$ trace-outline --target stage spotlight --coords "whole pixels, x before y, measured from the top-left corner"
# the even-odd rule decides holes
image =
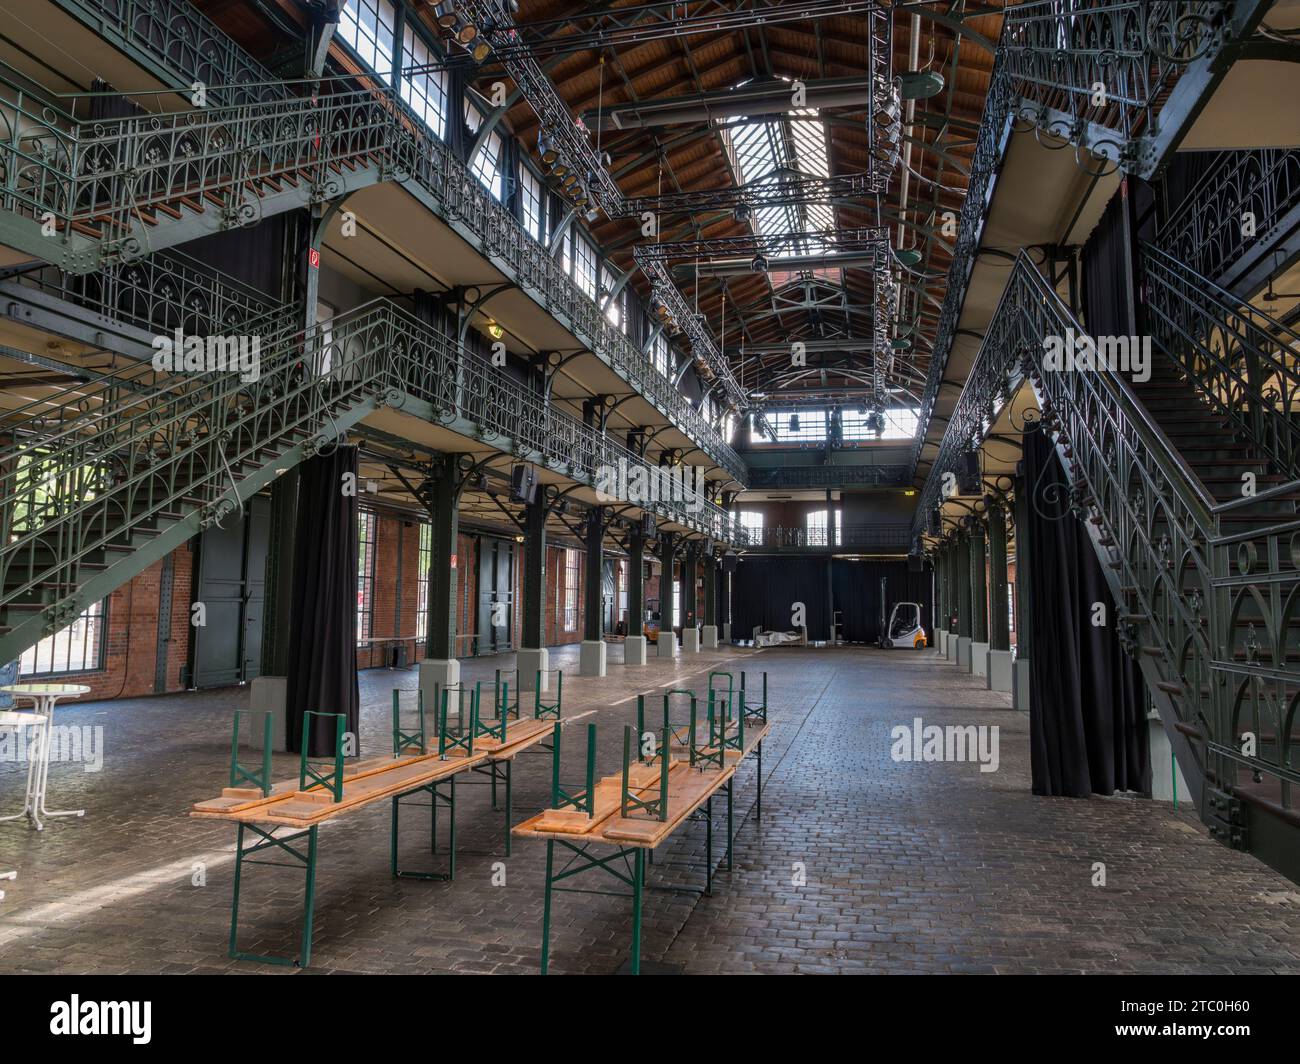
[[[768,271],[769,267],[769,260],[761,254],[755,256],[751,263],[751,270],[756,273],[764,273]]]

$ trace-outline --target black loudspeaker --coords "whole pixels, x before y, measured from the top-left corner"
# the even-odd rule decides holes
[[[655,534],[656,527],[654,514],[647,512],[642,514],[641,521],[641,531],[643,536],[647,538],[652,538]]]
[[[512,467],[511,482],[511,496],[513,500],[531,504],[535,501],[538,487],[538,476],[535,467],[523,463]]]
[[[969,451],[962,455],[958,465],[958,489],[960,494],[967,496],[983,494],[982,480],[980,466],[980,453],[976,451]]]
[[[728,551],[722,557],[721,562],[723,571],[728,574],[734,574],[740,559],[738,555],[732,551]]]
[[[927,533],[933,536],[941,536],[943,532],[941,511],[938,507],[934,507],[929,511],[927,521]]]
[[[921,555],[917,554],[908,554],[908,568],[909,572],[914,572],[918,573],[923,571],[923,560]]]

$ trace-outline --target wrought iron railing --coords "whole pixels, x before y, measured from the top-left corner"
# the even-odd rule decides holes
[[[1237,784],[1242,770],[1277,787],[1273,808],[1295,818],[1291,788],[1297,781],[1291,735],[1298,684],[1293,606],[1300,584],[1290,547],[1300,530],[1300,519],[1265,514],[1225,531],[1224,521],[1262,503],[1294,497],[1300,482],[1286,483],[1255,497],[1217,505],[1118,373],[1044,370],[1044,338],[1085,332],[1023,253],[1011,274],[922,493],[912,533],[920,541],[929,511],[942,501],[945,474],[957,474],[959,457],[980,441],[1014,392],[1027,380],[1037,393],[1044,427],[1054,437],[1073,482],[1066,506],[1096,525],[1108,565],[1104,567],[1121,610],[1119,622],[1125,643],[1159,674],[1147,673],[1158,702],[1174,715],[1173,728],[1193,741],[1184,747],[1195,762],[1182,766],[1226,793],[1248,798],[1250,788]],[[1260,741],[1256,753],[1246,756],[1239,738],[1248,730]],[[1164,684],[1178,689],[1171,699]]]
[[[1237,298],[1159,248],[1148,245],[1142,248],[1145,286],[1143,303],[1154,343],[1187,375],[1199,394],[1214,410],[1218,410],[1276,471],[1293,474],[1300,469],[1300,332]]]
[[[180,251],[171,250],[128,263],[114,263],[93,274],[72,274],[51,265],[18,273],[11,282],[78,305],[92,312],[155,333],[169,333],[178,327],[186,334],[206,335],[245,332],[249,321],[277,311],[287,314],[292,310],[262,292]]]
[[[833,529],[822,525],[811,527],[787,527],[773,526],[751,531],[747,549],[756,550],[765,548],[776,550],[819,549],[852,549],[886,551],[897,553],[907,551],[911,544],[911,525],[905,523],[896,523],[840,525]]]
[[[83,579],[85,561],[102,562],[105,550],[131,541],[132,532],[198,510],[207,524],[238,508],[245,471],[266,465],[291,446],[303,444],[309,454],[331,444],[362,408],[408,406],[465,436],[618,495],[611,469],[645,467],[645,484],[653,475],[644,461],[577,419],[555,409],[542,397],[385,300],[378,300],[306,331],[288,323],[259,337],[262,352],[255,382],[242,380],[236,372],[160,375],[147,363],[108,377],[64,404],[34,403],[0,421],[8,445],[0,450],[0,605],[49,602],[36,621],[18,627],[31,640],[64,624],[105,589]],[[678,499],[626,500],[718,541],[744,544],[735,516],[685,488]]]
[[[926,441],[935,402],[955,334],[992,194],[992,187],[1013,123],[1046,131],[1055,137],[1105,153],[1120,145],[1115,161],[1133,166],[1135,154],[1150,147],[1128,138],[1152,127],[1151,114],[1187,64],[1221,42],[1223,21],[1231,8],[1221,0],[1191,0],[1180,4],[1159,0],[1091,0],[1087,3],[1034,0],[1005,9],[1003,30],[977,139],[935,335],[911,461],[914,473]],[[1098,83],[1105,88],[1103,107],[1091,108]]]
[[[1268,148],[1237,152],[1223,152],[1193,186],[1159,231],[1156,243],[1175,260],[1188,265],[1199,274],[1224,285],[1234,282],[1244,261],[1260,250],[1275,225],[1300,206],[1300,150]]]
[[[414,180],[423,200],[555,316],[690,438],[740,485],[746,484],[746,466],[725,442],[720,433],[607,317],[602,309],[527,232],[448,148],[433,136],[392,88],[365,89],[375,97],[375,107],[389,118],[393,174]],[[181,87],[202,80],[210,103],[230,113],[257,116],[262,107],[284,108],[300,104],[269,71],[255,63],[200,13],[202,32],[212,31],[212,46],[199,50],[191,47],[196,9],[181,0],[61,0],[70,12],[93,26],[109,26],[123,45],[148,58]],[[257,205],[244,196],[239,203],[226,205],[231,225],[256,218]],[[148,239],[137,232],[119,239],[119,251],[127,255],[142,251]],[[208,80],[218,71],[239,70],[239,76],[228,80]],[[118,212],[130,220],[137,201],[132,197]],[[268,133],[269,150],[287,147]],[[329,170],[323,180],[337,182],[340,176]],[[198,163],[187,155],[175,164]],[[334,93],[343,99],[353,94]],[[340,162],[336,153],[328,161]]]
[[[1006,9],[999,53],[1016,85],[1018,115],[1048,133],[1132,171],[1152,163],[1150,138],[1156,133],[1158,113],[1170,90],[1191,62],[1203,57],[1221,40],[1221,31],[1233,5],[1225,0],[1045,0],[1033,0]]]
[[[909,467],[902,464],[834,464],[830,465],[750,466],[750,489],[771,488],[837,488],[861,486],[903,486],[911,483]]]

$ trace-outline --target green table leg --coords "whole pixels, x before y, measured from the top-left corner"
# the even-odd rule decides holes
[[[540,971],[541,975],[545,976],[548,972],[550,928],[552,899],[553,875],[554,841],[548,838],[547,845],[546,868]]]
[[[735,779],[734,775],[726,786],[727,830],[726,865],[728,872],[732,871],[732,851],[734,835],[733,802],[733,790]]]
[[[511,855],[512,838],[511,833],[512,807],[512,760],[507,760],[504,764],[505,802],[505,855],[508,859]]]
[[[630,970],[633,975],[640,975],[642,924],[642,901],[645,882],[646,850],[637,846],[634,855],[632,933],[632,949],[630,961]]]
[[[238,916],[241,885],[245,827],[243,823],[239,823],[237,827],[237,853],[234,877],[228,956],[233,960],[238,956],[237,944],[237,934]]]
[[[706,829],[706,896],[711,896],[712,892],[713,871],[712,852],[712,795],[706,801],[705,809]]]
[[[308,857],[305,875],[305,905],[302,946],[301,951],[301,967],[305,968],[310,965],[314,919],[314,908],[316,884],[316,866],[318,835],[318,826],[314,825],[309,830]]]

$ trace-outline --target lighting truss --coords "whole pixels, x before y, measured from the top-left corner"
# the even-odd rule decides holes
[[[626,199],[623,204],[623,213],[629,216],[638,216],[647,211],[665,214],[716,211],[755,211],[763,208],[807,204],[833,204],[838,201],[854,201],[864,199],[877,192],[875,175],[867,172],[827,177],[806,174],[787,168],[770,177],[744,185],[724,188],[670,193],[658,196]]]
[[[749,256],[768,258],[784,254],[800,254],[863,252],[874,253],[876,261],[869,267],[878,273],[888,270],[890,254],[888,230],[884,227],[862,227],[842,229],[832,227],[795,232],[753,233],[742,236],[687,241],[640,244],[634,250],[634,257],[643,270],[647,263]]]
[[[549,140],[567,159],[570,166],[586,184],[591,200],[611,218],[622,213],[623,195],[592,144],[585,126],[575,119],[536,60],[534,51],[529,47],[519,47],[522,38],[505,4],[500,0],[462,0],[455,5],[460,12],[474,23],[492,46],[493,55],[504,67],[522,97],[532,108]]]
[[[658,307],[661,315],[678,327],[686,337],[691,351],[706,376],[719,381],[728,404],[740,410],[746,402],[746,397],[724,356],[717,348],[704,316],[693,311],[669,275],[666,266],[661,262],[647,262],[640,265],[652,287],[652,305]]]

